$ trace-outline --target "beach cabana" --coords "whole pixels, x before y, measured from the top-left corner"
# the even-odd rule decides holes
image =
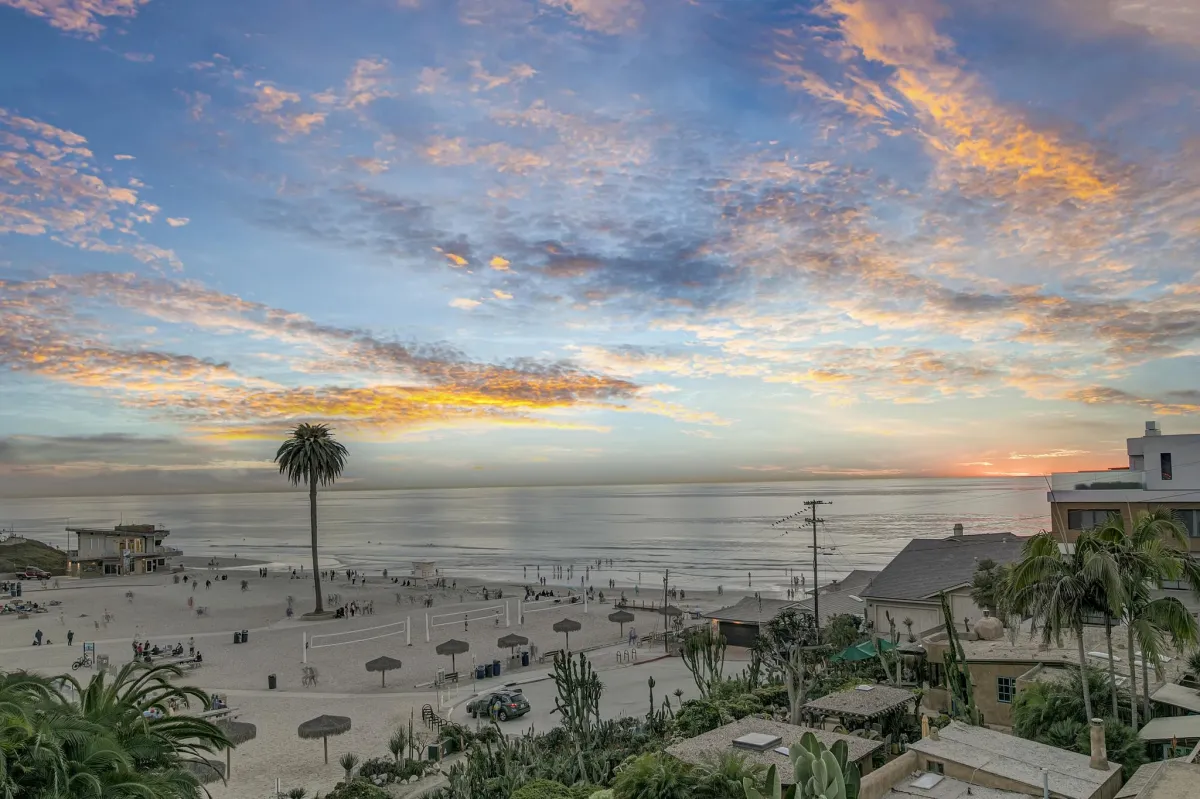
[[[564,619],[553,624],[552,629],[556,632],[560,632],[564,634],[565,638],[565,643],[564,650],[569,652],[569,632],[579,632],[582,628],[581,623],[565,617]]]
[[[499,638],[496,645],[501,648],[510,648],[515,655],[515,648],[518,646],[528,645],[529,639],[523,636],[516,634],[508,634]]]
[[[324,751],[324,761],[328,765],[328,737],[342,735],[351,730],[351,721],[350,717],[323,715],[298,725],[298,734],[300,738],[309,740],[319,738],[323,739]]]
[[[231,752],[233,748],[255,738],[257,733],[256,726],[250,723],[228,720],[220,720],[214,723],[232,744],[226,751],[227,757],[226,761],[225,776],[231,775]]]
[[[451,639],[438,645],[435,648],[436,653],[443,656],[448,655],[452,658],[452,671],[456,671],[456,666],[455,659],[457,654],[464,654],[470,650],[469,643],[455,639]]]
[[[631,612],[621,609],[619,609],[608,615],[608,621],[620,624],[620,634],[623,639],[624,637],[623,627],[625,623],[630,623],[635,620],[635,616]]]
[[[915,693],[909,690],[878,684],[864,684],[845,690],[833,693],[810,701],[803,706],[805,716],[818,721],[829,715],[838,718],[842,726],[848,729],[862,728],[889,715],[904,712],[912,705],[913,712],[919,699]],[[813,725],[820,727],[820,722]]]
[[[365,667],[368,672],[381,672],[381,687],[386,687],[386,672],[392,670],[398,670],[403,666],[400,660],[384,656],[366,662]]]

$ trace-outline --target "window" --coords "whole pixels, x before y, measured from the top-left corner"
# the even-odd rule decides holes
[[[932,687],[940,687],[944,685],[943,676],[943,664],[932,661],[929,665],[929,682]]]
[[[928,771],[936,774],[943,775],[944,773],[944,763],[930,759],[927,763],[927,767]]]
[[[1078,509],[1067,511],[1068,530],[1090,530],[1102,526],[1110,516],[1119,514],[1119,510],[1111,509]]]
[[[1161,479],[1165,481],[1169,481],[1173,479],[1172,472],[1172,457],[1170,453],[1160,453],[1160,461]]]
[[[1002,676],[997,678],[997,702],[1004,704],[1011,704],[1015,693],[1015,679],[1011,677],[1006,677]]]

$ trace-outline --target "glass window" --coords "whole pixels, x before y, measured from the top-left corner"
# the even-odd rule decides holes
[[[1194,538],[1200,538],[1200,510],[1188,509],[1183,510],[1174,510],[1173,513],[1186,530],[1189,537]]]
[[[1015,679],[1011,677],[1006,677],[1002,676],[997,678],[997,702],[1005,704],[1010,704],[1013,700],[1015,693]]]
[[[1067,511],[1068,529],[1081,531],[1094,529],[1104,524],[1110,516],[1117,515],[1119,511],[1112,509],[1079,509]]]
[[[1172,469],[1172,458],[1171,453],[1160,453],[1160,460],[1161,478],[1165,481],[1173,480]]]
[[[938,774],[944,774],[944,763],[939,761],[929,760],[927,763],[928,770],[933,773]]]

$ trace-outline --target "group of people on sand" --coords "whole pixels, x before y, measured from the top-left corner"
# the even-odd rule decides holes
[[[160,647],[156,645],[152,645],[150,641],[139,641],[135,638],[130,644],[133,651],[134,660],[144,660],[149,663],[151,657],[171,657],[176,658],[183,657],[184,646],[181,642],[177,642],[174,647]],[[187,657],[198,663],[202,661],[202,654],[196,650],[193,637],[189,637],[187,648]]]
[[[357,615],[373,615],[374,611],[374,605],[373,600],[366,601],[360,604],[356,599],[336,609],[335,614],[335,618],[352,618]]]

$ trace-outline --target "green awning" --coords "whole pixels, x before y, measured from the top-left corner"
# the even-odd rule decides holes
[[[837,661],[845,661],[854,662],[867,660],[876,657],[876,641],[867,641],[860,644],[852,646],[833,656],[830,660]],[[895,649],[895,645],[884,639],[878,639],[879,649],[886,652]]]

